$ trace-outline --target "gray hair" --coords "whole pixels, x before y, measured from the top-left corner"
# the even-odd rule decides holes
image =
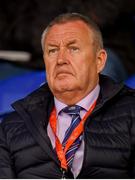
[[[95,22],[86,16],[83,15],[79,13],[63,13],[65,14],[61,14],[52,20],[49,24],[45,29],[42,34],[41,38],[41,42],[42,50],[44,51],[45,46],[44,43],[46,37],[48,32],[52,26],[56,25],[57,24],[63,24],[67,22],[75,21],[80,20],[84,22],[89,28],[92,31],[93,35],[93,39],[96,49],[98,49],[98,50],[103,48],[103,41],[101,32],[99,28]]]

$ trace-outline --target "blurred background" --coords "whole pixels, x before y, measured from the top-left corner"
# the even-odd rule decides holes
[[[43,83],[46,81],[45,70],[40,42],[42,32],[49,22],[56,16],[61,13],[70,12],[79,12],[92,18],[99,26],[103,35],[104,46],[108,53],[108,61],[102,73],[108,75],[118,82],[124,81],[129,86],[135,88],[135,0],[48,0],[25,0],[21,1],[17,0],[0,0],[0,118],[4,117],[8,112],[12,111],[10,104],[16,100],[22,98],[32,91],[39,87]]]

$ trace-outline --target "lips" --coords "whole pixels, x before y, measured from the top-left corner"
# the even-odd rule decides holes
[[[73,74],[69,71],[65,70],[58,70],[56,73],[56,77],[58,76],[62,76],[71,75]]]

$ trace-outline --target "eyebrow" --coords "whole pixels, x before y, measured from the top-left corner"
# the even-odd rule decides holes
[[[75,40],[70,41],[68,44],[67,42],[67,46],[69,46],[76,43],[78,41]]]
[[[78,41],[76,40],[72,40],[68,42],[67,45],[68,46],[69,46],[76,43]],[[55,47],[58,47],[58,45],[52,43],[48,43],[47,47],[48,46]]]
[[[48,46],[54,47],[58,47],[58,45],[50,43],[46,46],[50,47]]]

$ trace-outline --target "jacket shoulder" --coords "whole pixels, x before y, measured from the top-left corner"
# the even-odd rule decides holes
[[[14,136],[16,133],[17,132],[22,131],[24,129],[25,123],[24,125],[24,120],[20,117],[18,113],[14,111],[14,112],[9,113],[2,121],[0,124],[1,128],[3,132],[7,138],[7,140],[11,140]]]
[[[2,120],[1,125],[3,127],[9,125],[9,126],[15,123],[18,123],[24,121],[22,119],[16,111],[14,111],[9,113],[8,113],[4,119]]]
[[[135,89],[133,89],[125,85],[120,93],[120,97],[124,99],[125,101],[125,103],[126,101],[128,106],[128,103],[132,103],[130,104],[134,105],[135,108]]]

